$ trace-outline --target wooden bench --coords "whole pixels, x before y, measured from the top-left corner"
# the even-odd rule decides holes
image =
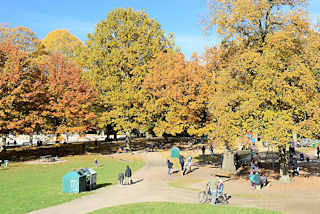
[[[44,156],[40,156],[40,161],[46,162],[50,162],[54,161],[54,157],[51,156],[53,155],[46,155]]]

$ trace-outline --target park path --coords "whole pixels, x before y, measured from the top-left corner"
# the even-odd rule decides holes
[[[131,203],[164,201],[177,202],[187,202],[194,203],[198,202],[198,197],[197,192],[188,190],[175,188],[168,185],[168,183],[171,179],[167,174],[167,169],[165,165],[165,161],[159,153],[144,153],[142,155],[146,162],[145,166],[134,174],[133,179],[138,182],[131,185],[116,185],[98,190],[93,194],[76,199],[72,201],[55,206],[31,212],[30,214],[63,214],[67,213],[78,214],[84,214],[101,208]]]

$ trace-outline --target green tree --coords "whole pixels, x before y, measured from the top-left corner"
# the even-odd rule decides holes
[[[219,71],[217,77],[213,80],[217,83],[215,87],[216,92],[212,97],[212,110],[215,120],[212,126],[212,134],[219,139],[230,149],[234,144],[235,139],[249,131],[261,134],[268,140],[278,145],[280,157],[280,173],[283,180],[288,180],[288,162],[286,148],[291,139],[293,133],[297,133],[312,137],[310,130],[315,130],[316,113],[314,109],[319,103],[318,79],[315,61],[307,58],[310,54],[311,31],[303,8],[305,1],[301,0],[284,1],[280,0],[271,1],[267,0],[251,1],[223,0],[217,0],[211,15],[210,23],[217,25],[218,31],[228,42],[224,42],[221,46],[221,54],[228,53],[228,49],[233,48],[232,56],[229,60],[229,64]],[[317,41],[311,44],[316,45]],[[313,63],[313,68],[309,65]]]
[[[69,59],[73,59],[79,56],[81,49],[83,46],[82,42],[76,37],[67,30],[57,29],[47,34],[46,36],[41,42],[44,46],[47,52],[52,54],[56,53],[60,54]]]
[[[147,127],[142,126],[141,116],[144,112],[142,106],[145,100],[145,95],[141,89],[142,84],[145,76],[148,71],[149,62],[154,58],[157,53],[165,51],[173,47],[173,44],[170,37],[165,36],[164,32],[161,28],[160,24],[153,19],[149,18],[143,11],[134,11],[131,9],[116,9],[109,13],[106,19],[98,23],[94,33],[88,35],[87,47],[82,56],[82,67],[84,71],[84,75],[94,86],[99,95],[100,119],[100,128],[106,127],[107,123],[115,125],[115,129],[123,131],[128,134],[134,129],[145,131]]]

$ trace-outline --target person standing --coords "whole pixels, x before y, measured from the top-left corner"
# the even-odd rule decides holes
[[[203,158],[205,155],[205,146],[203,144],[202,149],[201,147]]]
[[[173,166],[173,164],[174,163],[170,162],[169,158],[167,161],[168,173],[168,175],[171,175],[171,170]]]
[[[125,171],[125,178],[124,183],[127,184],[132,184],[132,178],[131,180],[132,173],[131,169],[127,164]]]
[[[95,159],[94,164],[97,169],[98,167],[98,161],[99,160]]]
[[[214,149],[212,143],[210,146],[210,155],[212,159],[214,155]]]
[[[180,155],[179,158],[179,162],[181,167],[182,175],[184,175],[184,158],[185,160],[184,156]]]
[[[118,174],[118,180],[120,185],[123,185],[124,178],[124,174],[122,172]]]
[[[317,149],[317,159],[320,159],[320,149],[318,144]]]

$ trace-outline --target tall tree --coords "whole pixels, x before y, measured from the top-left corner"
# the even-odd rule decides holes
[[[44,89],[45,78],[42,72],[37,67],[26,53],[9,43],[0,43],[0,113],[1,117],[0,124],[0,129],[1,135],[5,138],[6,135],[10,133],[21,134],[28,134],[32,135],[34,132],[38,132],[42,130],[43,126],[45,126],[45,120],[42,114],[47,95]]]
[[[304,131],[313,128],[315,123],[311,121],[315,114],[313,109],[317,106],[319,93],[317,88],[318,81],[314,71],[305,55],[310,54],[306,44],[310,43],[310,31],[306,16],[302,8],[305,1],[301,0],[276,1],[263,0],[253,1],[219,0],[215,6],[212,15],[211,23],[218,25],[218,31],[227,41],[223,47],[233,47],[234,53],[229,64],[218,72],[216,89],[217,93],[212,98],[212,111],[216,121],[213,125],[213,134],[222,139],[224,144],[228,147],[232,146],[235,137],[243,135],[247,131],[253,131],[262,135],[270,140],[274,139],[279,148],[280,158],[280,171],[283,180],[288,180],[288,162],[286,152],[286,146],[289,142],[294,132],[308,136],[312,133]]]
[[[46,51],[51,54],[57,53],[60,54],[69,59],[73,59],[79,56],[81,49],[83,45],[81,41],[67,30],[57,29],[47,34],[46,36],[41,42],[44,46]]]
[[[49,56],[46,60],[40,67],[42,72],[46,74],[46,81],[45,88],[49,98],[47,102],[46,109],[42,114],[46,117],[48,127],[47,131],[53,133],[72,133],[77,132],[79,133],[90,129],[94,126],[93,122],[95,119],[95,115],[91,110],[92,106],[96,99],[95,94],[90,85],[90,84],[81,78],[81,71],[79,67],[72,62],[66,59],[61,55],[55,54]]]
[[[27,53],[34,53],[41,50],[38,49],[41,49],[40,41],[36,36],[34,32],[29,28],[21,26],[13,27],[12,27],[8,24],[1,24],[0,22],[0,42],[8,42],[17,47],[18,49],[23,51]]]
[[[145,104],[144,109],[151,112],[144,115],[152,116],[150,121],[154,122],[154,130],[157,135],[162,135],[163,133],[176,134],[186,133],[193,135],[201,136],[202,134],[207,133],[206,128],[207,122],[209,121],[208,104],[208,85],[206,84],[207,74],[206,70],[199,63],[198,57],[194,54],[189,62],[186,62],[183,54],[172,51],[165,53],[160,53],[156,59],[152,61],[150,73],[146,75],[143,87],[147,94],[148,100]]]
[[[145,76],[148,71],[148,63],[154,58],[157,53],[165,51],[173,47],[172,41],[164,33],[159,23],[149,17],[142,11],[134,11],[131,9],[116,9],[109,13],[106,19],[98,23],[94,33],[88,35],[87,48],[83,55],[82,66],[85,72],[85,76],[91,81],[99,95],[101,109],[100,125],[105,127],[108,123],[115,125],[115,129],[123,131],[128,134],[134,129],[145,129],[141,126],[140,115],[144,113],[141,108],[144,102],[145,96],[141,88]]]

